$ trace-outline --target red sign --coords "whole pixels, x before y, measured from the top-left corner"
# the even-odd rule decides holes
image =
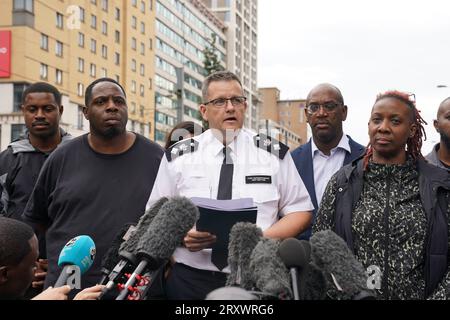
[[[2,31],[4,30],[0,31],[0,78],[9,78],[11,75],[11,31]]]

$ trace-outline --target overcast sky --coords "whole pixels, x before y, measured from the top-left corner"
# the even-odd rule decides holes
[[[349,115],[343,130],[364,145],[368,142],[367,124],[376,94],[391,89],[395,89],[415,93],[418,107],[427,123],[426,130],[428,139],[422,150],[425,155],[439,139],[432,123],[440,102],[450,95],[450,0],[283,0],[258,0],[258,49],[258,87],[277,87],[281,92],[281,99],[305,98],[311,88],[319,83],[326,82],[332,83],[341,89],[349,109]],[[437,88],[437,85],[448,85],[448,88]]]

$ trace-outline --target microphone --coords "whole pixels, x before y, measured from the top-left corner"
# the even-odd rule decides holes
[[[253,250],[263,236],[262,230],[253,223],[245,222],[239,222],[234,225],[230,231],[228,251],[229,253],[228,258],[228,262],[230,269],[230,273],[227,278],[226,286],[232,286],[237,285],[247,290],[251,290],[256,286],[252,279],[252,274],[249,268],[247,267]]]
[[[301,295],[299,294],[298,277],[298,272],[304,270],[308,263],[310,251],[309,249],[309,245],[305,245],[299,240],[295,238],[287,238],[282,241],[278,249],[278,253],[286,267],[290,269],[290,273],[292,282],[292,287],[294,296],[294,300],[300,300],[300,298],[304,299],[304,285],[300,286],[303,288]],[[302,284],[305,281],[301,281]]]
[[[97,300],[105,299],[105,296],[116,284],[125,282],[126,274],[131,273],[137,263],[135,254],[136,252],[136,247],[140,239],[147,229],[152,221],[159,211],[163,204],[168,201],[168,197],[163,197],[156,201],[145,213],[139,220],[137,225],[134,231],[130,231],[130,235],[127,240],[121,243],[118,256],[119,256],[118,262],[116,261],[114,266],[108,275],[106,287],[102,291],[102,293]],[[106,280],[101,279],[105,282]]]
[[[119,249],[122,243],[126,240],[126,236],[130,234],[135,228],[132,223],[127,223],[119,230],[112,242],[111,245],[104,255],[102,259],[101,264],[102,277],[99,284],[106,284],[106,282],[110,273],[121,259],[119,255]]]
[[[315,233],[310,239],[311,249],[311,257],[314,264],[323,271],[329,285],[327,295],[333,299],[346,300],[344,299],[352,300],[375,299],[375,291],[367,289],[367,276],[363,266],[355,257],[350,250],[344,240],[331,230],[326,230]]]
[[[177,247],[179,247],[188,231],[194,226],[199,217],[199,212],[197,207],[188,199],[184,197],[173,197],[163,204],[157,215],[156,215],[139,242],[136,249],[137,256],[140,261],[136,268],[124,286],[116,300],[124,300],[133,289],[135,281],[139,279],[146,270],[156,271],[168,261]],[[151,286],[151,281],[147,281],[146,287]],[[138,292],[139,296],[142,293]],[[134,300],[134,297],[129,298]]]
[[[75,276],[75,286],[78,290],[81,286],[81,281],[80,276],[86,272],[92,265],[96,254],[96,248],[93,239],[86,235],[81,235],[69,240],[63,248],[60,253],[58,261],[58,266],[63,267],[63,269],[54,286],[56,288],[67,284],[68,279]]]
[[[280,241],[274,239],[262,238],[255,247],[251,255],[249,267],[251,274],[253,274],[253,280],[259,290],[272,296],[282,300],[287,299],[291,299],[292,295],[292,291],[290,283],[289,271],[284,264],[279,255],[279,251]]]

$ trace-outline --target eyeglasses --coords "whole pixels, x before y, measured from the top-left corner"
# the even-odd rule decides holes
[[[309,114],[313,114],[319,112],[321,105],[325,111],[330,113],[334,112],[337,107],[343,104],[339,103],[331,102],[326,102],[328,103],[320,104],[316,103],[312,103],[306,106],[306,109]]]
[[[246,97],[242,96],[235,96],[237,97],[225,98],[220,98],[214,99],[210,101],[202,103],[205,105],[211,104],[216,107],[224,107],[227,105],[228,101],[229,100],[234,107],[239,107],[243,106],[247,99]]]

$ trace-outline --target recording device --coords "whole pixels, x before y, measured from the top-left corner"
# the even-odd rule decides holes
[[[127,223],[119,230],[109,248],[104,255],[101,262],[101,267],[102,277],[99,284],[105,285],[108,279],[109,275],[116,265],[121,259],[119,255],[119,249],[122,243],[126,241],[125,236],[130,234],[135,228],[132,223]]]
[[[55,287],[60,287],[67,284],[68,280],[74,276],[75,286],[78,290],[80,287],[80,276],[86,272],[93,264],[96,252],[96,248],[93,239],[86,235],[81,235],[69,240],[63,248],[60,253],[58,261],[58,266],[63,267],[63,269],[54,286]],[[72,284],[70,284],[72,288]]]
[[[255,286],[253,279],[253,275],[248,267],[248,265],[253,250],[256,246],[263,236],[262,230],[253,223],[245,222],[239,222],[234,225],[230,231],[228,251],[229,253],[228,258],[228,262],[230,269],[230,273],[227,278],[226,286],[232,286],[237,285],[247,290],[252,290]]]
[[[375,299],[375,292],[367,288],[367,277],[363,265],[355,257],[349,249],[344,240],[331,230],[325,230],[314,234],[310,239],[311,249],[311,258],[313,263],[323,272],[328,284],[327,293],[328,297],[332,299],[347,300],[354,300]]]
[[[285,265],[290,271],[294,300],[304,299],[304,285],[299,286],[299,275],[307,266],[309,261],[309,256],[310,252],[308,243],[304,244],[299,240],[295,238],[289,238],[282,241],[279,247],[278,252],[279,256]],[[299,287],[303,289],[301,294],[299,294]],[[301,279],[300,283],[304,283],[306,279]]]
[[[116,236],[117,244],[120,246],[115,253],[113,248],[111,248],[111,252],[106,256],[105,254],[105,268],[112,268],[106,278],[102,277],[101,281],[102,284],[106,282],[106,285],[98,299],[101,300],[106,298],[107,294],[111,294],[111,289],[120,289],[118,285],[127,281],[127,275],[132,273],[136,266],[137,262],[135,254],[137,245],[141,237],[147,230],[150,224],[159,211],[163,204],[167,202],[169,198],[162,197],[141,217],[134,231],[131,231],[127,240],[123,242],[120,241],[120,233]],[[115,247],[114,241],[112,247]],[[122,230],[126,228],[125,225]],[[116,255],[118,250],[118,255]]]
[[[173,197],[163,204],[157,215],[153,219],[148,228],[139,241],[136,248],[136,256],[139,262],[137,266],[122,289],[116,300],[135,299],[135,295],[141,296],[141,289],[135,287],[136,280],[142,280],[144,273],[150,271],[153,279],[155,273],[168,262],[175,249],[181,244],[186,234],[194,225],[199,217],[199,212],[197,207],[188,199],[184,197]],[[145,279],[148,283],[140,284],[139,287],[146,287],[152,284],[152,279]]]

